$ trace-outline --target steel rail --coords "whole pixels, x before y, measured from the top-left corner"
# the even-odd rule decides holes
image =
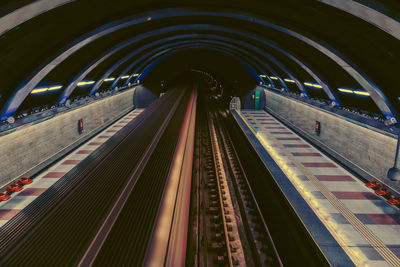
[[[272,248],[273,253],[276,260],[276,264],[282,267],[283,265],[282,261],[278,252],[276,248],[275,243],[271,236],[269,228],[266,223],[256,199],[252,189],[250,185],[244,168],[230,136],[220,119],[218,119],[217,122],[219,131],[219,135],[223,145],[225,149],[226,157],[229,162],[229,166],[231,166],[232,173],[234,178],[232,180],[235,190],[241,198],[237,200],[242,208],[241,210],[242,216],[248,217],[245,211],[250,207],[245,208],[245,204],[243,200],[246,197],[240,192],[242,192],[239,188],[240,181],[244,181],[246,189],[250,195],[251,202],[256,209],[256,214],[260,224],[261,221],[261,226],[265,233],[269,242],[268,243]],[[251,231],[250,227],[248,226],[251,235],[255,235],[254,231]],[[237,170],[242,177],[240,179]],[[252,251],[258,254],[260,253],[256,251]],[[261,259],[259,264],[265,265],[261,263]],[[234,169],[236,165],[236,171]]]

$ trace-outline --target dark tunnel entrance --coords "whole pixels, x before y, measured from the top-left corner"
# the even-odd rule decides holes
[[[173,85],[180,82],[182,80],[195,79],[207,84],[209,86],[202,86],[203,90],[208,90],[198,92],[201,94],[207,95],[207,99],[220,101],[221,106],[228,107],[229,101],[235,96],[243,98],[256,88],[259,83],[258,73],[245,62],[228,54],[208,49],[189,49],[174,54],[168,57],[152,69],[143,81],[143,86],[148,89],[154,94],[159,95]]]

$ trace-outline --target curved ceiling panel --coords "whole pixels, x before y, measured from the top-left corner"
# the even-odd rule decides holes
[[[285,89],[289,90],[282,78],[291,79],[302,93],[309,94],[303,83],[310,79],[320,84],[328,99],[339,104],[343,98],[337,91],[337,86],[353,86],[364,88],[384,116],[388,118],[397,114],[399,107],[397,100],[398,93],[395,89],[400,79],[393,71],[399,67],[400,57],[396,35],[386,29],[388,28],[397,33],[396,26],[386,25],[383,32],[377,22],[351,10],[347,13],[340,10],[342,6],[332,7],[330,1],[319,2],[286,0],[282,1],[253,1],[244,7],[238,2],[230,2],[230,8],[224,7],[224,0],[219,4],[189,0],[183,7],[180,1],[172,1],[168,8],[161,2],[132,3],[125,1],[97,1],[95,6],[85,0],[71,2],[53,9],[50,5],[43,9],[41,15],[23,23],[0,37],[0,55],[5,63],[0,69],[0,73],[6,73],[1,93],[1,119],[5,119],[14,113],[34,88],[56,72],[75,73],[71,76],[61,78],[69,81],[58,102],[64,103],[78,82],[91,73],[98,77],[91,93],[101,88],[104,78],[121,69],[123,74],[148,63],[145,59],[139,60],[141,54],[148,58],[158,58],[157,64],[170,57],[168,53],[177,53],[181,49],[188,50],[190,45],[185,46],[177,37],[186,34],[199,34],[195,37],[188,37],[187,41],[197,42],[203,47],[224,54],[228,54],[242,61],[254,71],[262,71],[278,76]],[[169,51],[161,49],[161,45],[170,45]],[[49,41],[39,41],[47,36]],[[79,64],[68,63],[81,60]],[[352,1],[347,2],[353,5],[358,5]],[[114,81],[113,87],[119,82]],[[375,61],[380,64],[370,64]]]
[[[394,37],[400,40],[400,22],[378,11],[371,7],[362,4],[355,1],[331,0],[319,0],[319,1],[332,6],[340,9],[351,14],[360,18],[378,27]],[[380,3],[375,1],[370,1],[370,3],[376,7],[380,5]]]
[[[42,0],[36,1],[29,3],[30,1],[26,4],[24,0],[21,4],[22,6],[5,15],[0,18],[0,35],[1,35],[21,24],[45,12],[53,9],[60,6],[69,3],[75,0]],[[16,0],[12,2],[17,2]],[[11,6],[7,8],[12,8]]]

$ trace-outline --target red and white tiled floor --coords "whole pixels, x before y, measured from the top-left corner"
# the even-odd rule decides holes
[[[264,111],[249,111],[243,110],[238,112],[243,120],[302,196],[356,265],[361,266],[400,266],[400,213],[399,209],[389,204],[382,198],[376,195],[373,190],[366,187],[361,181],[288,128],[272,116]]]
[[[138,116],[144,109],[135,109],[95,136],[76,149],[41,173],[34,177],[30,177],[33,179],[33,184],[25,185],[22,191],[13,193],[11,199],[0,203],[0,227],[11,219],[34,200],[41,194],[60,179],[68,172],[99,147],[123,127]]]

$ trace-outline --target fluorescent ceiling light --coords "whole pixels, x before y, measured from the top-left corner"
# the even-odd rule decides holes
[[[85,81],[77,83],[77,86],[83,86],[93,84],[96,82],[94,81]]]
[[[130,77],[129,75],[125,75],[127,76],[122,76],[121,79],[126,79]]]
[[[340,88],[338,88],[339,91],[347,93],[353,93],[353,91],[348,89]]]
[[[290,79],[284,79],[284,81],[291,83],[295,83],[295,81]]]
[[[139,74],[134,74],[131,76],[135,77],[139,76]]]
[[[32,94],[42,93],[48,91],[53,91],[61,89],[64,86],[60,85],[56,85],[54,86],[42,88],[38,88],[31,91],[31,95]]]
[[[323,88],[321,85],[307,82],[305,82],[304,85],[316,88]]]
[[[271,79],[278,80],[279,78],[274,76],[270,76]]]
[[[64,86],[59,85],[61,86],[57,86],[49,87],[48,89],[49,91],[58,90],[62,88]]]
[[[265,75],[259,75],[259,77],[264,78],[268,77]]]
[[[30,92],[33,94],[40,93],[44,92],[48,90],[48,88],[37,88],[39,89],[35,89]]]
[[[107,78],[103,80],[106,82],[111,81],[114,81],[116,79],[112,77],[111,78]]]
[[[366,96],[370,96],[370,93],[364,91],[360,91],[348,89],[343,88],[339,88],[337,89],[341,92],[348,93],[353,93],[359,95]]]
[[[355,94],[360,95],[366,96],[370,96],[371,95],[367,92],[363,91],[353,91]]]

